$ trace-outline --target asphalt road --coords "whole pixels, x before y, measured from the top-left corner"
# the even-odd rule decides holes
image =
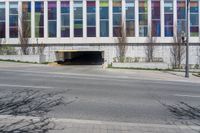
[[[35,65],[31,65],[23,68],[23,65],[15,66],[11,64],[7,66],[5,65],[0,67],[0,95],[3,95],[12,90],[29,89],[40,90],[48,92],[61,92],[61,94],[64,98],[66,102],[73,101],[66,105],[58,107],[48,114],[51,116],[57,118],[65,118],[87,120],[113,121],[120,122],[140,123],[165,124],[173,121],[174,117],[160,102],[171,105],[176,104],[181,101],[183,101],[192,105],[199,105],[200,101],[200,84],[174,81],[167,81],[148,79],[149,80],[138,78],[137,80],[137,75],[133,78],[113,72],[102,71],[97,67],[100,71],[95,71],[95,66],[91,67],[87,66],[83,67],[77,66],[70,70],[70,67],[64,68]],[[84,70],[84,74],[78,72]]]

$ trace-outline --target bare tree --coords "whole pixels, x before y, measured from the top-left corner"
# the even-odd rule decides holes
[[[147,46],[145,48],[145,52],[147,60],[147,62],[153,62],[155,47],[155,41],[156,41],[154,37],[152,35],[151,31],[151,27],[147,28],[149,29],[148,35]]]
[[[45,48],[45,44],[44,43],[40,43],[39,45],[38,43],[38,51],[37,52],[39,55],[43,55],[44,53]]]
[[[171,63],[173,68],[177,68],[180,69],[181,67],[181,62],[183,61],[185,53],[185,46],[183,42],[182,44],[182,40],[181,33],[177,32],[177,33],[178,34],[174,33],[174,39],[173,37],[174,42],[170,50],[171,56],[172,56],[171,59]]]
[[[197,64],[200,65],[200,47],[198,46],[196,50],[197,50]]]
[[[123,21],[122,21],[119,28],[114,31],[114,35],[117,37],[118,43],[117,42],[118,48],[119,58],[119,62],[125,62],[125,58],[127,50],[127,40],[126,29]]]
[[[2,39],[0,37],[0,49],[2,45]]]
[[[23,5],[22,8],[22,15],[20,17],[20,21],[19,36],[20,45],[21,45],[22,54],[27,55],[29,54],[29,47],[28,47],[30,35],[30,28],[31,30],[29,18],[30,17],[26,5]]]

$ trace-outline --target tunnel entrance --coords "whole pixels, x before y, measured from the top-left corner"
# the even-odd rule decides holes
[[[58,55],[59,53],[60,57],[58,61],[59,64],[68,65],[102,65],[104,62],[104,52],[102,51],[61,51],[59,52],[58,50]]]

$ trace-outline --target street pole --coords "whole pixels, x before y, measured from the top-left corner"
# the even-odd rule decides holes
[[[186,38],[187,36],[186,41],[186,58],[185,73],[185,77],[188,78],[189,78],[189,30],[190,32],[189,27],[190,27],[189,22],[189,18],[190,4],[190,0],[185,0],[187,1],[186,5],[187,3],[187,10],[186,19],[187,23],[186,21],[187,24],[186,29]]]

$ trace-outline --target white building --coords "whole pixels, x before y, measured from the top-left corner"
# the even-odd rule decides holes
[[[0,36],[2,45],[7,45],[16,47],[20,47],[19,34],[21,23],[20,19],[23,13],[24,12],[28,13],[27,22],[31,25],[29,42],[30,47],[42,44],[46,45],[44,53],[49,62],[57,60],[55,52],[96,51],[101,51],[105,62],[110,63],[112,62],[114,57],[118,56],[117,47],[116,43],[118,42],[115,32],[120,28],[122,19],[126,28],[128,43],[127,57],[145,57],[145,48],[149,41],[149,32],[154,37],[156,47],[154,56],[163,59],[164,62],[170,64],[171,60],[170,49],[174,42],[174,36],[179,35],[186,30],[186,0],[0,0]],[[190,51],[190,64],[198,64],[200,55],[199,49],[200,43],[200,9],[199,11],[200,4],[200,0],[191,0],[190,9],[190,27],[189,31]]]

